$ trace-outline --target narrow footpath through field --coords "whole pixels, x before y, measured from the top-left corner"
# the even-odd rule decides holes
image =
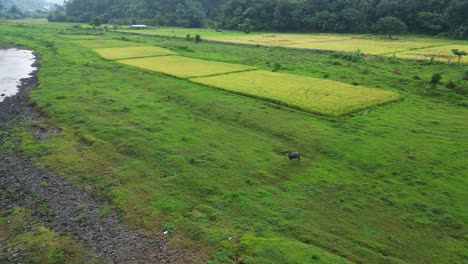
[[[90,254],[111,263],[185,263],[189,261],[187,252],[170,251],[158,237],[146,237],[138,232],[130,230],[121,224],[118,216],[114,213],[104,217],[99,214],[105,203],[102,198],[96,196],[90,191],[86,191],[73,186],[54,174],[39,168],[31,161],[14,153],[0,149],[0,210],[6,210],[18,207],[24,207],[32,210],[35,219],[48,228],[56,232],[69,235],[75,240],[83,244]],[[8,98],[0,104],[0,131],[4,133],[0,134],[0,146],[8,139],[8,132],[14,123],[41,117],[39,113],[27,103],[30,90],[36,85],[36,77],[23,80],[20,91],[16,96]],[[7,253],[5,249],[0,255],[0,263],[17,263],[21,258],[22,252]],[[48,207],[47,214],[37,211],[38,205],[44,205]],[[37,131],[36,135],[40,138],[47,137],[46,133],[52,132]],[[85,221],[78,221],[77,215],[85,215]],[[0,241],[0,246],[5,244],[5,241]]]

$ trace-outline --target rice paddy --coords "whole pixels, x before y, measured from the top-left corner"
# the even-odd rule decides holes
[[[333,117],[337,117],[361,110],[367,109],[374,106],[397,100],[401,97],[399,94],[394,92],[378,89],[361,87],[334,81],[287,74],[270,72],[259,70],[253,71],[190,79],[194,82],[262,99],[306,111]]]
[[[277,46],[324,50],[347,51],[354,51],[359,50],[368,54],[393,54],[393,53],[434,46],[435,45],[446,45],[451,43],[446,40],[436,40],[432,39],[429,41],[423,38],[388,39],[379,37],[367,37],[363,35],[347,35],[325,34],[316,34],[312,35],[306,34],[264,34],[260,35],[250,35],[227,37],[217,37],[211,39],[216,40],[236,43],[255,44],[270,46]]]
[[[162,57],[157,57],[133,59],[119,60],[118,62],[144,69],[158,72],[177,77],[182,78],[196,77],[220,74],[251,70],[256,69],[254,67],[236,64],[202,60],[176,56],[164,56]]]
[[[458,62],[458,57],[453,54],[451,50],[456,49],[468,51],[468,46],[456,45],[449,45],[447,46],[442,46],[430,48],[408,51],[396,54],[398,57],[422,60],[427,60],[433,58],[436,60],[446,62]],[[464,56],[460,62],[463,63],[468,63],[468,57]]]
[[[141,46],[139,47],[112,48],[95,49],[94,51],[104,58],[110,60],[133,58],[143,57],[158,56],[171,55],[175,54],[175,53],[167,49],[162,48],[154,46]]]
[[[269,46],[279,46],[302,45],[307,45],[307,43],[325,42],[346,40],[351,38],[351,35],[345,35],[323,34],[312,35],[294,34],[262,34],[260,35],[252,35],[234,36],[218,38],[210,38],[210,39],[223,41],[228,42],[248,44],[257,44]]]
[[[395,40],[381,39],[374,39],[370,40],[364,39],[350,39],[348,40],[336,41],[324,42],[308,43],[292,45],[288,47],[303,48],[318,49],[327,50],[346,51],[350,52],[359,50],[364,53],[369,54],[383,55],[384,54],[392,54],[398,52],[424,47],[430,46],[432,44],[410,41]]]

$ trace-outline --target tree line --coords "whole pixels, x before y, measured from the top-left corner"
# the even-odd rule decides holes
[[[240,30],[248,32],[252,30],[267,31],[316,32],[361,33],[378,31],[382,26],[380,21],[385,18],[399,24],[400,29],[414,33],[435,34],[444,34],[459,38],[468,38],[468,0],[68,0],[64,13],[57,11],[48,16],[50,21],[60,21],[87,22],[98,16],[104,23],[123,24],[138,23],[150,25],[193,27],[211,27],[215,28]]]
[[[45,0],[0,0],[0,19],[13,19],[36,18],[44,18],[48,16],[49,10],[54,9],[54,5],[53,5]]]

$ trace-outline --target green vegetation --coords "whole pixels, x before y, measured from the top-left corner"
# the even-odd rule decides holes
[[[454,55],[458,57],[458,64],[460,64],[460,60],[461,61],[463,57],[467,55],[467,52],[466,52],[462,50],[457,49],[453,49],[451,50]]]
[[[377,31],[384,34],[387,34],[389,39],[392,39],[392,35],[404,33],[407,31],[407,27],[405,23],[398,18],[396,17],[391,16],[387,16],[387,17],[380,18],[377,22],[375,26]]]
[[[9,210],[0,211],[0,240],[5,242],[5,244],[0,244],[0,250],[9,255],[15,255],[22,256],[22,259],[16,259],[22,263],[39,263],[58,264],[67,263],[74,264],[95,263],[92,258],[86,257],[87,253],[82,246],[68,238],[61,236],[38,223],[34,219],[29,210],[22,208],[17,208]],[[18,253],[23,252],[23,254]]]
[[[106,59],[112,60],[132,58],[145,57],[158,56],[171,55],[176,54],[169,50],[153,46],[140,46],[138,47],[112,48],[96,49],[93,50],[102,57]]]
[[[391,92],[379,89],[375,89],[360,87],[334,81],[327,80],[308,77],[263,71],[250,71],[246,72],[220,75],[211,77],[192,78],[191,80],[197,83],[203,84],[238,93],[268,100],[306,111],[333,117],[338,117],[361,110],[365,110],[371,107],[400,99],[398,93]]]
[[[108,48],[129,47],[133,46],[138,47],[143,46],[145,45],[136,42],[132,42],[119,40],[99,39],[87,39],[83,40],[77,40],[73,42],[76,43],[82,46],[89,48],[95,49]],[[82,37],[86,37],[88,36],[84,36]]]
[[[37,158],[41,165],[57,172],[76,184],[93,188],[115,208],[121,211],[126,224],[152,234],[168,231],[167,240],[171,247],[190,247],[200,254],[193,261],[262,263],[266,262],[321,263],[357,262],[370,263],[459,263],[466,260],[466,234],[468,217],[465,202],[468,170],[465,162],[468,129],[467,86],[465,68],[458,65],[400,60],[392,58],[358,56],[357,60],[349,60],[334,53],[326,54],[287,49],[230,45],[143,36],[131,36],[110,32],[95,32],[98,39],[83,47],[71,39],[90,38],[89,31],[60,25],[56,27],[0,25],[0,42],[27,46],[35,49],[42,57],[39,85],[31,95],[31,102],[48,117],[49,121],[61,128],[61,133],[44,142],[36,142],[29,133],[19,133],[4,144],[22,153]],[[339,119],[327,119],[267,102],[222,91],[184,80],[102,59],[92,49],[106,47],[97,43],[115,43],[115,41],[159,46],[193,59],[229,64],[241,64],[260,69],[316,78],[324,78],[345,83],[378,88],[403,95],[405,100]],[[285,155],[289,151],[301,151],[301,161],[290,162]],[[438,85],[430,85],[431,77],[438,72],[442,77]],[[187,58],[168,56],[159,58]]]
[[[252,30],[294,32],[325,32],[350,33],[377,32],[385,28],[386,33],[398,33],[407,28],[410,32],[430,34],[449,34],[456,38],[468,38],[468,26],[466,18],[468,11],[468,2],[464,0],[426,1],[422,4],[417,0],[377,0],[373,1],[365,0],[355,1],[343,0],[333,1],[311,0],[182,0],[174,2],[173,0],[139,0],[117,1],[71,0],[66,3],[66,12],[48,17],[50,21],[67,21],[88,23],[97,16],[107,23],[124,25],[137,24],[145,24],[155,26],[208,27],[218,30],[223,29],[238,30],[249,34]]]
[[[90,23],[90,26],[94,27],[92,28],[95,29],[100,29],[100,28],[102,24],[102,20],[98,17],[96,17],[92,19]]]
[[[188,36],[186,35],[194,36],[198,34],[206,38],[226,36],[244,36],[245,34],[237,31],[223,30],[218,30],[207,28],[192,28],[170,27],[153,27],[148,29],[142,30],[136,30],[127,28],[124,26],[118,29],[119,32],[124,32],[138,34],[145,34],[161,36],[174,37],[182,38]]]
[[[54,5],[46,0],[0,0],[0,19],[11,19],[34,18],[45,18],[48,14],[49,10],[58,8],[60,6]]]

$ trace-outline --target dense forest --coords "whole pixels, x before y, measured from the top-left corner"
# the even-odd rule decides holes
[[[81,22],[89,22],[93,17],[98,17],[104,22],[120,24],[137,23],[143,23],[151,25],[193,27],[207,26],[228,29],[239,29],[247,32],[251,30],[266,30],[289,31],[358,33],[374,31],[379,20],[386,17],[391,17],[404,24],[409,32],[431,34],[437,34],[446,33],[458,38],[468,38],[468,0],[308,0],[70,0],[67,4],[65,14],[55,13],[49,17],[51,21],[63,20]]]
[[[50,10],[54,10],[60,6],[56,4],[61,2],[55,0],[54,1],[48,0],[0,0],[0,19],[11,19],[34,18],[43,18],[47,16]]]

